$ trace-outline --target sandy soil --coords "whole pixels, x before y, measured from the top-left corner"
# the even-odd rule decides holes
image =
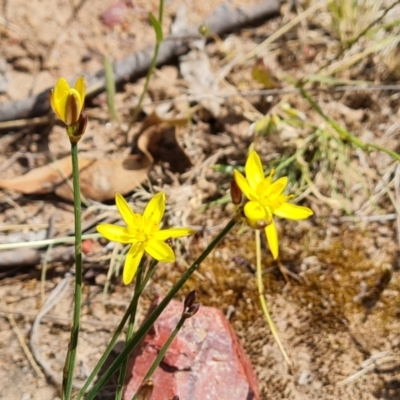
[[[175,265],[160,265],[144,296],[140,309],[142,316],[153,297],[165,293],[232,215],[232,205],[223,200],[229,187],[232,167],[243,165],[248,147],[254,139],[252,125],[268,112],[279,116],[282,122],[278,129],[256,139],[256,146],[268,169],[298,153],[281,171],[289,176],[295,193],[305,193],[301,201],[316,213],[309,221],[279,221],[281,254],[279,263],[273,261],[266,247],[263,257],[267,301],[280,336],[294,364],[287,367],[271,335],[259,307],[254,274],[254,241],[252,231],[236,228],[191,279],[181,296],[195,287],[201,303],[221,307],[230,316],[230,320],[250,356],[259,379],[262,399],[373,399],[394,400],[400,398],[400,279],[399,236],[400,172],[398,161],[376,149],[363,149],[330,128],[328,123],[297,91],[235,96],[236,91],[263,90],[263,86],[252,78],[255,59],[234,63],[225,80],[213,88],[197,87],[180,73],[184,59],[158,69],[151,83],[141,119],[156,109],[173,117],[191,114],[191,123],[177,131],[178,142],[193,164],[184,174],[172,172],[166,162],[155,163],[146,182],[132,196],[139,209],[152,191],[164,190],[168,197],[167,224],[192,226],[199,231],[195,238],[181,241]],[[71,77],[103,69],[104,56],[118,61],[154,42],[154,34],[147,18],[149,12],[157,13],[158,1],[137,0],[118,3],[122,14],[113,22],[108,19],[113,0],[72,1],[0,0],[0,103],[26,98],[52,86],[60,76]],[[363,81],[383,85],[397,83],[396,43],[390,41],[371,51],[371,40],[384,40],[379,31],[374,38],[361,37],[351,48],[339,53],[339,34],[327,6],[323,6],[256,54],[277,88],[293,89],[292,81],[314,75],[313,97],[329,117],[348,130],[358,141],[374,143],[399,154],[400,142],[398,88],[368,91],[353,83]],[[48,264],[44,281],[41,277],[45,262],[30,266],[0,266],[0,398],[8,400],[56,400],[69,334],[69,320],[72,308],[72,286],[68,284],[55,305],[36,329],[36,349],[29,348],[32,323],[45,299],[64,279],[73,265],[68,244],[55,246],[48,251],[49,257],[60,248],[66,255]],[[123,286],[118,275],[112,278],[105,298],[103,292],[113,248],[105,242],[86,241],[83,322],[76,379],[84,379],[94,365],[128,305],[132,288]],[[72,205],[54,195],[26,195],[4,190],[0,194],[0,240],[2,244],[70,235],[73,224]],[[68,154],[69,144],[63,128],[49,117],[46,125],[0,128],[0,170],[3,179],[16,177]],[[145,80],[127,83],[117,91],[115,102],[120,124],[110,118],[105,93],[101,93],[88,104],[89,126],[79,149],[83,154],[106,159],[128,154],[126,127]],[[283,4],[282,15],[259,26],[246,28],[209,41],[202,51],[193,52],[214,77],[239,55],[246,54],[296,17],[309,2],[300,2],[296,11]],[[187,6],[186,23],[197,27],[222,1],[166,0],[164,28],[167,33],[180,5]],[[88,223],[106,212],[117,218],[110,202],[103,207],[97,204],[84,215]],[[187,100],[190,93],[214,94],[219,91],[225,95],[209,101]],[[330,86],[320,77],[330,68],[337,85]],[[140,128],[140,121],[127,133],[130,139]],[[398,6],[385,17],[393,18],[400,12]],[[351,89],[333,89],[351,81]],[[285,113],[283,103],[291,105],[292,115]],[[355,63],[347,61],[367,50]],[[111,385],[102,396],[110,399]],[[380,2],[382,9],[394,2]],[[42,360],[39,367],[32,354]]]

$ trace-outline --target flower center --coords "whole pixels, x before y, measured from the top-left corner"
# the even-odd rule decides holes
[[[128,227],[129,234],[133,236],[137,242],[141,243],[145,243],[151,239],[155,232],[159,231],[159,222],[151,220],[144,221],[140,214],[136,225],[132,225]]]
[[[287,201],[288,196],[276,190],[273,190],[273,186],[266,178],[264,181],[260,182],[257,188],[256,192],[258,196],[259,201],[264,207],[268,208],[272,211],[278,208]]]

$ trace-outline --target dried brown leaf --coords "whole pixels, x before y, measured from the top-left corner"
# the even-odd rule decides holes
[[[132,154],[125,158],[91,160],[79,156],[81,191],[86,198],[101,202],[113,199],[117,192],[124,195],[132,191],[146,179],[148,173],[155,162],[160,160],[169,163],[171,171],[181,173],[191,166],[189,158],[179,145],[176,136],[176,127],[168,122],[160,122],[165,120],[153,116],[151,120],[147,121],[137,140],[138,154]],[[71,179],[72,173],[71,157],[66,157],[48,165],[34,169],[22,176],[7,180],[0,180],[0,188],[14,190],[24,194],[44,194],[53,192],[64,199],[72,201],[74,196],[71,187],[66,180]],[[177,124],[183,121],[172,120]]]

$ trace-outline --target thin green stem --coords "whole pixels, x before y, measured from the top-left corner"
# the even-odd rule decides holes
[[[138,291],[138,297],[133,296],[130,304],[127,309],[114,334],[111,340],[103,354],[82,388],[78,394],[77,399],[78,400],[82,398],[92,382],[95,378],[103,365],[112,351],[114,346],[118,339],[126,322],[131,315],[133,310],[137,307],[138,298],[146,286],[148,282],[154,273],[158,261],[154,260],[151,264],[149,269]]]
[[[236,224],[235,220],[231,220],[203,252],[182,276],[179,281],[175,284],[165,297],[144,322],[133,337],[107,370],[99,379],[97,382],[89,392],[85,398],[85,400],[93,400],[102,386],[109,380],[111,376],[115,373],[122,361],[126,359],[132,351],[142,339],[169,303],[179,290],[196,270],[204,260],[218,244]]]
[[[82,292],[82,239],[81,216],[81,206],[80,185],[79,176],[78,153],[78,147],[77,143],[71,143],[72,169],[74,200],[75,237],[75,284],[74,309],[70,340],[63,372],[62,399],[65,400],[70,400],[72,391],[72,386],[77,353],[80,324],[80,319]]]
[[[160,0],[159,5],[159,16],[158,20],[160,25],[162,25],[163,18],[164,12],[164,0]]]
[[[303,87],[300,87],[300,91],[303,97],[308,101],[311,106],[340,136],[343,140],[347,140],[352,144],[364,151],[367,152],[373,149],[386,153],[394,159],[400,162],[400,154],[393,151],[382,146],[367,142],[363,142],[338,124],[338,123],[327,116],[319,105],[311,97],[306,91]]]
[[[156,358],[148,371],[146,375],[143,379],[141,384],[138,389],[139,391],[140,386],[146,381],[151,378],[151,377],[157,368],[164,357],[168,349],[182,327],[184,323],[187,318],[182,316],[178,322],[178,323],[174,330],[169,337],[163,346],[160,350]],[[137,393],[133,396],[132,400],[137,400]]]
[[[146,94],[148,90],[149,83],[157,64],[159,52],[160,47],[163,40],[162,29],[162,25],[164,9],[164,0],[160,0],[159,11],[159,16],[158,23],[158,27],[153,25],[156,32],[156,43],[152,60],[146,76],[146,80],[138,103],[135,109],[130,123],[131,128],[136,121],[140,112],[143,101]],[[157,33],[157,27],[160,30]]]
[[[261,251],[261,242],[260,238],[261,234],[259,230],[255,230],[256,250],[256,277],[259,296],[260,301],[262,309],[268,324],[271,332],[285,360],[290,367],[292,363],[287,354],[281,342],[273,321],[269,312],[266,301],[264,293],[264,288],[262,276]]]
[[[132,116],[130,126],[134,125],[137,119],[141,109],[144,98],[148,90],[148,87],[155,68],[157,64],[158,55],[160,46],[160,44],[156,43],[153,58],[146,76],[146,80],[140,97],[137,105]]]
[[[126,338],[125,343],[128,343],[131,338],[132,338],[135,321],[138,302],[141,292],[140,290],[141,286],[142,277],[143,269],[145,259],[143,257],[138,269],[135,282],[135,289],[134,293],[135,301],[135,305],[130,314],[127,331],[126,334]],[[115,400],[122,400],[123,390],[126,374],[128,362],[128,358],[122,362],[119,376],[118,381],[117,391],[116,395]]]

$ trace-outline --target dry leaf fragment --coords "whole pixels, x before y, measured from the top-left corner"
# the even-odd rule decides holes
[[[82,194],[86,197],[93,200],[102,202],[114,198],[116,191],[125,194],[131,191],[147,178],[147,174],[153,164],[146,156],[134,155],[123,159],[121,158],[109,160],[90,160],[79,156],[79,162]],[[0,180],[0,188],[14,190],[26,194],[43,194],[53,192],[64,199],[71,201],[73,200],[73,193],[71,188],[65,179],[70,179],[72,174],[72,167],[70,157],[66,157],[48,165],[34,169],[22,176],[8,180]]]
[[[90,160],[80,156],[79,160],[81,191],[86,198],[101,202],[113,199],[116,192],[126,195],[147,179],[147,175],[154,163],[160,160],[168,163],[172,172],[182,173],[191,166],[190,160],[179,144],[176,137],[176,127],[166,120],[153,114],[145,123],[144,128],[137,137],[136,153],[124,158]],[[14,190],[24,194],[39,194],[54,193],[66,200],[73,201],[72,187],[68,182],[72,175],[72,168],[70,156],[47,165],[34,169],[22,176],[7,180],[0,180],[0,188]],[[182,125],[183,119],[170,120],[177,125]]]

